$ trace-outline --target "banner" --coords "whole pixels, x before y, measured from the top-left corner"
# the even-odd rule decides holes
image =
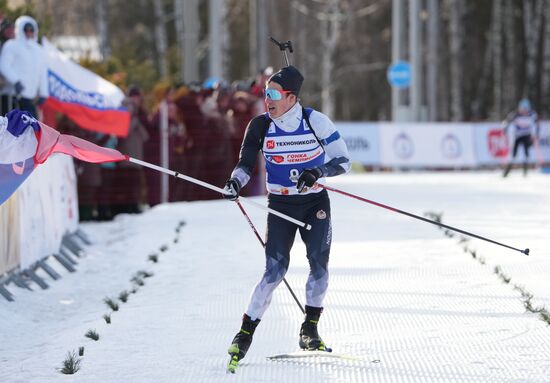
[[[78,227],[78,204],[76,184],[76,176],[72,157],[60,154],[54,154],[43,164],[37,167],[16,193],[19,203],[19,244],[21,263],[21,267],[25,268],[46,256],[58,252],[61,245],[62,237],[67,233],[74,232]]]
[[[508,135],[504,133],[499,122],[468,123],[396,123],[389,122],[371,123],[347,123],[337,122],[336,126],[348,146],[352,162],[357,162],[367,166],[404,167],[450,168],[455,167],[504,166],[511,160],[514,141],[513,133],[509,130]],[[540,121],[539,145],[531,147],[528,162],[540,164],[550,164],[550,121]],[[523,164],[525,155],[521,146],[513,162]]]
[[[351,158],[351,162],[360,163],[366,165],[378,165],[380,162],[378,128],[376,123],[346,122],[336,122],[336,127],[346,144]]]
[[[510,147],[513,143],[510,136],[505,134],[501,127],[501,123],[495,122],[493,123],[480,123],[474,124],[473,129],[474,135],[473,137],[477,161],[479,165],[505,165],[508,161],[510,154]],[[519,156],[523,159],[523,153]]]
[[[20,263],[20,240],[20,232],[19,207],[17,194],[15,194],[2,205],[0,207],[0,275],[1,275],[17,267]]]
[[[499,123],[478,123],[474,125],[474,142],[477,160],[479,165],[505,165],[512,159],[514,139],[512,134],[505,135],[501,128]],[[540,124],[539,145],[530,148],[529,163],[550,163],[550,121],[542,121]],[[525,159],[523,147],[519,146],[514,163],[523,163]]]
[[[550,163],[550,121],[544,121],[540,123],[539,145],[538,148],[535,148],[535,156],[540,163],[541,157],[546,164]]]
[[[461,123],[378,123],[380,139],[380,163],[385,166],[410,167],[471,167],[476,165],[472,139],[472,125]]]
[[[48,65],[48,82],[49,96],[44,105],[44,109],[52,109],[67,115],[72,120],[81,127],[92,131],[125,137],[128,133],[130,121],[130,114],[122,104],[125,96],[121,89],[99,76],[75,63],[57,49],[46,38],[42,38],[42,44],[46,53]]]

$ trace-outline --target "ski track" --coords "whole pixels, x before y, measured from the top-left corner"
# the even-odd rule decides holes
[[[84,224],[82,229],[97,241],[72,275],[55,266],[65,278],[56,282],[48,280],[51,289],[32,293],[9,287],[16,296],[16,303],[0,302],[0,382],[300,382],[550,382],[550,327],[523,308],[520,293],[512,289],[515,282],[534,294],[533,302],[550,308],[550,254],[546,237],[550,223],[550,178],[535,173],[525,180],[514,173],[504,181],[497,172],[477,173],[432,173],[376,174],[340,177],[330,185],[420,215],[428,211],[443,212],[443,222],[520,248],[531,247],[530,257],[474,239],[465,243],[487,262],[484,266],[465,252],[458,236],[447,239],[437,227],[335,194],[332,198],[334,241],[330,264],[331,280],[319,333],[333,350],[362,360],[314,358],[269,361],[266,356],[296,351],[302,314],[283,283],[276,291],[272,303],[257,330],[253,344],[234,376],[224,373],[229,357],[225,352],[239,325],[251,291],[263,272],[262,248],[237,208],[225,201],[182,203],[159,206],[139,216],[122,215],[112,222]],[[139,270],[153,271],[155,275],[112,315],[112,324],[107,325],[101,316],[109,312],[102,299],[108,296],[116,298],[121,291],[131,289],[130,278]],[[303,304],[304,289],[308,271],[303,244],[298,240],[292,252],[290,271],[285,276]],[[67,352],[81,346],[86,346],[81,370],[72,377],[56,372]],[[259,210],[247,209],[260,234],[265,231],[265,214]],[[504,284],[493,271],[498,265],[512,280],[510,285]],[[90,328],[96,329],[101,338],[97,343],[82,336]],[[146,261],[150,252],[159,254],[159,264]],[[178,236],[175,230],[181,219],[187,221]],[[168,246],[166,253],[158,250],[163,244]]]

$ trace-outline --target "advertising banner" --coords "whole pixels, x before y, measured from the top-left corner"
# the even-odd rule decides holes
[[[46,256],[59,251],[63,235],[75,231],[78,226],[78,205],[76,185],[76,176],[72,157],[60,154],[54,154],[44,164],[40,166],[30,175],[28,180],[20,187],[16,193],[19,201],[19,222],[20,226],[19,243],[21,262],[21,267],[25,268]]]
[[[535,157],[539,163],[541,160],[546,164],[550,163],[550,121],[541,121],[540,126],[539,143],[538,147],[535,147]]]
[[[411,167],[467,167],[476,165],[472,135],[472,125],[460,123],[378,123],[380,140],[380,159],[382,166]]]
[[[510,131],[507,136],[502,129],[499,122],[493,123],[477,123],[473,125],[474,131],[474,141],[476,156],[479,165],[506,165],[512,158],[513,152],[514,138]],[[540,123],[539,144],[531,147],[528,163],[550,163],[550,121],[543,121]],[[517,151],[514,163],[524,163],[525,157],[524,148],[520,146]]]
[[[364,165],[378,165],[380,164],[378,128],[376,123],[346,122],[338,122],[335,126],[346,143],[352,162],[360,163]]]
[[[11,196],[5,203],[0,206],[0,275],[1,275],[13,269],[19,265],[20,261],[20,251],[19,247],[20,243],[19,239],[20,235],[19,215],[17,194]]]

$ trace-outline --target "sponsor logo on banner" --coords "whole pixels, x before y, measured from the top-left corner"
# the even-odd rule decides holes
[[[487,140],[488,150],[492,157],[496,158],[500,158],[507,157],[509,152],[508,138],[504,131],[500,129],[492,129],[488,131]]]
[[[362,137],[347,137],[349,138],[344,138],[344,140],[348,149],[348,150],[352,151],[367,150],[371,147],[369,141]]]
[[[550,136],[541,136],[539,139],[539,145],[542,147],[550,147]]]
[[[266,143],[267,150],[268,149],[274,149],[275,147],[275,141],[273,140],[268,140]]]
[[[452,159],[460,157],[462,150],[460,141],[453,133],[447,133],[443,138],[441,142],[441,150],[444,157]]]
[[[406,159],[411,158],[414,153],[414,145],[412,139],[405,133],[401,133],[393,140],[393,148],[395,153],[399,158]]]

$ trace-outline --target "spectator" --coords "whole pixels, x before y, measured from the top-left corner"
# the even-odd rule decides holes
[[[117,183],[117,163],[111,162],[100,164],[101,172],[101,184],[97,193],[98,197],[98,220],[110,220],[118,213],[117,209],[121,202],[126,200],[126,196],[123,191],[118,190]],[[99,133],[96,133],[93,142],[99,143],[98,145],[114,149],[118,147],[118,139],[116,136]]]
[[[7,41],[14,38],[15,36],[15,32],[14,25],[12,21],[6,18],[3,18],[0,22],[0,47]]]
[[[255,96],[256,101],[254,105],[254,115],[255,115],[267,112],[267,109],[263,98],[264,94],[263,93],[267,82],[270,77],[273,73],[273,67],[267,67],[257,75],[255,82],[252,85],[249,90],[252,95]]]
[[[11,86],[0,73],[0,95],[1,99],[0,108],[0,115],[4,115],[12,109],[13,99],[13,91]],[[1,49],[5,42],[15,37],[14,30],[14,25],[9,19],[5,18],[0,21],[0,56],[1,54]]]
[[[233,127],[231,140],[232,142],[232,157],[234,160],[238,159],[241,144],[247,124],[255,115],[254,105],[256,101],[256,97],[246,92],[238,91],[233,94],[231,101],[230,108],[232,112]]]
[[[180,85],[174,93],[173,102],[168,104],[168,108],[169,120],[173,122],[169,126],[170,130],[169,141],[170,154],[169,156],[170,168],[177,171],[185,172],[186,166],[186,155],[189,148],[189,140],[182,112],[177,106],[178,101],[189,94],[189,88],[184,85]],[[170,201],[181,201],[185,200],[186,190],[189,183],[171,176],[170,181]]]
[[[238,91],[233,94],[231,102],[232,120],[234,127],[231,138],[231,158],[234,164],[238,159],[244,134],[249,121],[257,114],[256,103],[260,100],[263,104],[263,100],[258,98],[248,92]],[[261,174],[264,172],[264,166],[261,164],[254,169],[254,175],[241,195],[248,196],[260,195],[266,192]]]
[[[273,73],[273,67],[269,66],[262,70],[258,73],[255,80],[251,86],[250,91],[251,94],[259,98],[263,98],[263,94],[267,81]]]
[[[231,169],[232,164],[230,161],[232,153],[231,148],[232,119],[229,110],[231,95],[228,89],[218,88],[209,94],[200,107],[205,119],[205,124],[203,129],[204,149],[206,155],[204,155],[198,178],[215,185],[222,185]],[[202,194],[204,198],[211,199],[215,199],[219,198],[219,194],[204,190]]]
[[[176,104],[179,110],[186,128],[188,142],[186,146],[186,151],[184,155],[185,164],[184,173],[195,178],[200,178],[204,160],[203,156],[207,156],[208,140],[205,133],[206,118],[201,111],[201,106],[203,102],[203,95],[196,88],[191,88],[189,93],[177,99]],[[202,199],[204,191],[202,187],[186,182],[184,200],[188,201]]]
[[[0,57],[0,71],[6,80],[12,85],[19,109],[30,112],[33,116],[38,117],[35,105],[35,98],[38,96],[37,104],[39,105],[43,103],[48,95],[47,72],[47,66],[46,57],[42,47],[38,42],[38,26],[35,20],[28,16],[20,16],[15,23],[15,38],[7,41],[2,48],[2,53]]]
[[[160,136],[160,105],[163,100],[171,101],[172,97],[172,89],[170,84],[166,82],[157,83],[152,91],[154,100],[153,115],[148,129],[149,139],[145,144],[145,150],[144,157],[145,161],[155,164],[161,165],[161,154],[160,147],[161,143]],[[152,206],[159,204],[161,201],[161,188],[160,190],[161,175],[156,171],[146,168],[145,173],[148,193],[147,200],[149,205]]]
[[[125,103],[131,115],[130,127],[127,137],[120,139],[118,145],[118,150],[125,154],[138,159],[144,159],[144,143],[148,141],[149,137],[148,129],[150,124],[147,115],[143,106],[143,95],[141,89],[133,86],[129,89],[127,98]],[[143,167],[128,161],[120,162],[118,177],[121,182],[121,187],[130,188],[126,193],[128,198],[125,206],[121,206],[121,210],[128,213],[136,213],[141,212],[141,206],[145,203],[147,190]]]
[[[100,196],[100,190],[103,183],[102,176],[102,169],[98,164],[82,161],[75,159],[75,168],[77,176],[78,201],[79,205],[79,217],[80,221],[98,220],[99,216],[99,211],[98,200]],[[108,136],[105,136],[104,140],[98,140],[97,134],[79,127],[64,114],[57,123],[57,129],[60,133],[74,135],[102,146],[106,143]]]

